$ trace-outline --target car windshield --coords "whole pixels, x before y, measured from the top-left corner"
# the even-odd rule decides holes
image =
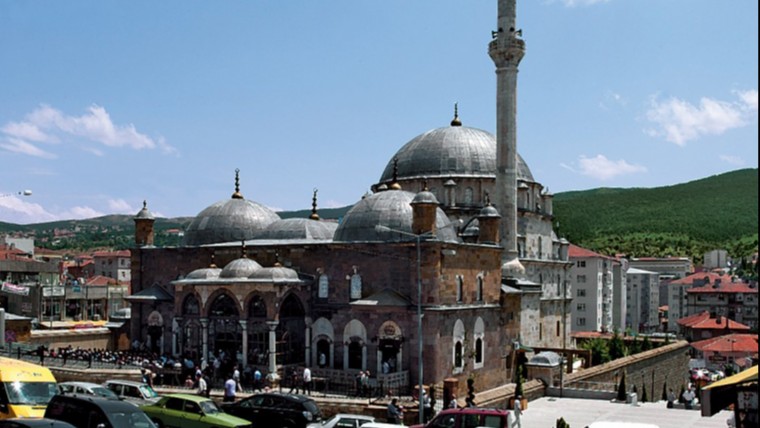
[[[57,391],[55,382],[27,382],[15,381],[13,382],[4,382],[1,386],[5,389],[9,404],[22,405],[46,405]]]
[[[214,401],[210,400],[206,401],[203,401],[199,403],[200,406],[204,414],[208,415],[210,414],[214,414],[222,412],[222,411]]]
[[[134,412],[113,412],[109,413],[109,418],[114,428],[155,428],[155,424],[151,421],[145,413],[141,411]]]
[[[141,385],[139,388],[143,396],[147,398],[154,398],[158,397],[158,395],[156,391],[148,385]]]
[[[103,387],[92,387],[91,390],[92,393],[97,396],[113,399],[118,399],[118,397],[114,392],[107,388]]]

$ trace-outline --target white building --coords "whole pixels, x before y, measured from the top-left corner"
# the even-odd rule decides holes
[[[129,250],[123,250],[119,251],[98,251],[93,254],[93,260],[95,265],[94,272],[96,276],[102,276],[115,279],[119,284],[128,284],[131,280],[131,254]]]
[[[613,289],[615,265],[621,265],[615,259],[571,244],[569,250],[569,260],[573,263],[569,276],[573,292],[573,302],[571,306],[572,331],[611,331],[616,327],[613,322]]]
[[[703,268],[706,270],[719,269],[723,269],[729,267],[730,261],[728,254],[726,250],[717,249],[708,252],[704,254],[703,259]]]
[[[635,268],[629,268],[627,272],[627,281],[626,288],[627,292],[626,301],[627,309],[626,324],[626,328],[630,328],[633,333],[648,333],[658,331],[659,325],[659,318],[658,314],[659,304],[659,273]]]

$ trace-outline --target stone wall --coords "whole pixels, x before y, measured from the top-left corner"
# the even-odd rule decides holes
[[[115,349],[114,344],[114,336],[108,328],[89,328],[91,329],[71,330],[36,330],[31,332],[27,345],[37,346],[41,344],[46,346],[51,350],[69,346],[70,344],[73,348],[92,349]]]

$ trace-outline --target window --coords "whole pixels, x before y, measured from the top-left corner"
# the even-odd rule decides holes
[[[462,343],[461,341],[457,341],[455,345],[454,358],[454,364],[455,368],[459,368],[460,370],[463,366],[462,349]]]
[[[576,262],[576,266],[580,268],[585,268],[586,266],[586,261],[584,260],[580,260]]]
[[[328,298],[329,286],[329,280],[328,276],[323,274],[319,278],[318,294],[318,298],[322,298],[323,299]]]
[[[556,321],[556,336],[558,336],[559,337],[561,333],[561,326],[560,321]]]
[[[584,312],[586,310],[586,306],[585,303],[578,303],[577,306],[577,311],[582,312]]]
[[[482,364],[483,362],[483,342],[482,338],[478,338],[475,342],[475,364]]]
[[[483,278],[479,276],[477,279],[476,300],[476,301],[480,301],[479,302],[483,300]]]
[[[457,276],[456,295],[456,301],[457,303],[461,303],[463,299],[463,279],[461,276]]]
[[[586,324],[586,319],[584,318],[578,318],[577,321],[577,325],[580,326],[585,326]]]
[[[585,283],[586,281],[586,275],[577,275],[576,280],[577,283]]]
[[[586,290],[584,289],[579,289],[581,288],[577,289],[577,297],[585,297],[586,295]]]

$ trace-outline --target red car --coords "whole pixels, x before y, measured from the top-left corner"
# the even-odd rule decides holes
[[[501,428],[509,428],[509,412],[505,410],[470,407],[472,408],[446,409],[436,414],[434,418],[425,425],[414,425],[410,428],[471,428],[478,427]]]

